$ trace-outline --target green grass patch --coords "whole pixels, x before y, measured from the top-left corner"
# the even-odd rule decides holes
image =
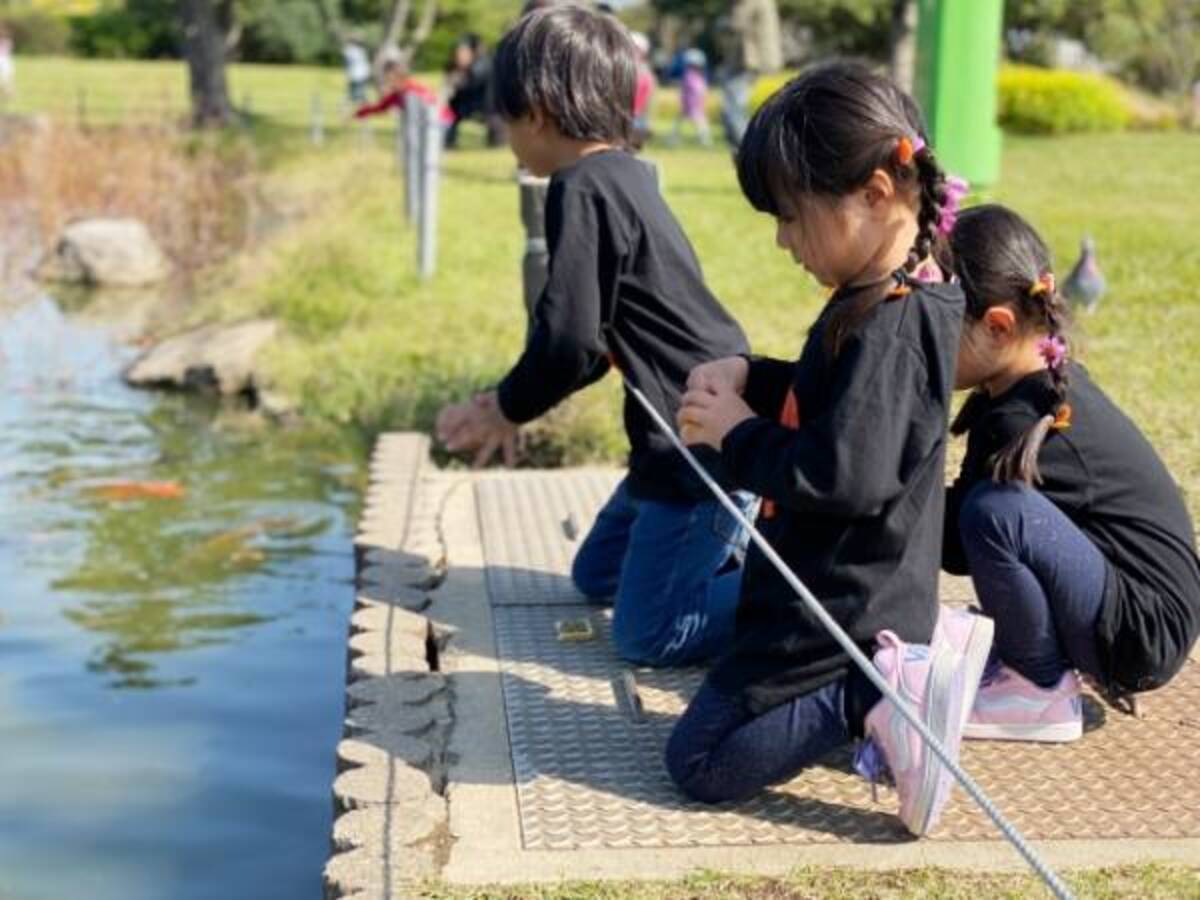
[[[941,900],[978,900],[983,897],[1017,899],[1050,895],[1033,876],[1021,873],[989,874],[933,868],[880,872],[808,867],[782,878],[736,877],[710,873],[672,881],[565,882],[549,885],[488,886],[477,888],[455,888],[429,883],[416,896],[437,900],[637,900],[700,900],[705,897],[738,900]],[[1176,900],[1200,897],[1200,876],[1195,869],[1166,865],[1146,865],[1067,873],[1067,879],[1082,900],[1111,900],[1134,897],[1144,900]]]

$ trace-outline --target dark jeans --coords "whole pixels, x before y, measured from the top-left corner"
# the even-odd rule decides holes
[[[834,749],[861,735],[864,716],[880,698],[879,691],[856,669],[849,676],[755,716],[746,707],[741,698],[718,691],[706,679],[673,730],[666,748],[665,765],[673,781],[691,798],[708,803],[744,799],[773,784],[787,781]]]
[[[1102,677],[1094,631],[1102,603],[1106,571],[1105,560],[1095,545],[1065,514],[1041,494],[1028,486],[984,481],[970,492],[960,512],[959,527],[974,586],[984,612],[995,620],[995,650],[1002,661],[1039,686],[1054,686],[1070,667],[1096,677]]]
[[[602,509],[574,559],[572,576],[577,588],[591,600],[601,602],[614,598],[613,642],[620,657],[638,664],[656,666],[680,665],[706,658],[724,649],[732,638],[742,570],[730,558],[741,536],[738,524],[715,500],[692,504],[667,503],[633,498],[623,480]],[[751,500],[741,495],[744,509]]]

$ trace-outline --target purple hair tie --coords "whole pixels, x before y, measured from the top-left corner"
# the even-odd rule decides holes
[[[1037,346],[1038,351],[1045,362],[1047,369],[1054,371],[1060,370],[1068,358],[1068,348],[1066,343],[1060,336],[1050,336],[1039,339]]]
[[[927,147],[925,140],[918,134],[912,141],[912,147],[914,155],[921,153]]]
[[[948,236],[952,231],[956,223],[962,200],[969,192],[969,183],[958,176],[949,176],[945,183],[945,198],[940,208],[938,226],[938,232],[943,236]]]

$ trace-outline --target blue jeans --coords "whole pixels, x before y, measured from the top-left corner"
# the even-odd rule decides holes
[[[1106,572],[1105,560],[1096,546],[1062,511],[1040,493],[1028,486],[984,481],[970,492],[960,511],[959,530],[976,592],[983,611],[995,620],[995,650],[1002,661],[1039,686],[1054,686],[1069,667],[1102,679],[1094,628],[1102,606]]]
[[[848,676],[755,716],[747,709],[741,698],[720,692],[706,680],[674,728],[666,748],[665,765],[673,781],[689,797],[707,803],[746,799],[769,785],[785,782],[832,750],[861,735],[864,716],[881,699],[878,690],[856,669]]]
[[[633,663],[654,666],[675,666],[706,658],[725,648],[732,637],[742,571],[731,558],[742,529],[716,500],[692,504],[669,503],[633,498],[623,479],[602,510],[574,559],[572,577],[578,589],[593,602],[614,601],[613,640],[619,656]],[[746,509],[750,502],[747,497],[735,495]]]

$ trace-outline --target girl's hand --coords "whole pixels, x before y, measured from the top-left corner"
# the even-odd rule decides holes
[[[724,385],[733,392],[740,395],[744,392],[748,376],[749,362],[742,356],[734,356],[720,359],[696,366],[690,372],[687,384],[688,390],[701,390],[714,391],[717,385]]]
[[[684,442],[690,444],[705,444],[719,451],[727,434],[741,422],[754,417],[754,413],[741,397],[726,381],[715,381],[711,389],[690,389],[683,397],[677,420]]]

